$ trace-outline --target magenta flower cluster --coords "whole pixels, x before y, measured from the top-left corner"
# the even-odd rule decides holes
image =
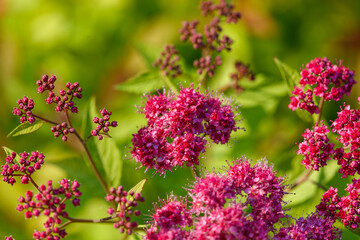
[[[354,79],[354,72],[343,66],[341,60],[337,65],[332,63],[326,58],[316,58],[309,62],[301,72],[300,87],[296,86],[294,87],[293,96],[289,97],[291,101],[289,107],[291,110],[302,109],[307,111],[312,114],[319,113],[319,106],[317,106],[314,100],[315,97],[324,98],[325,101],[333,100],[338,101],[343,98],[344,95],[349,95],[353,85],[356,83]]]
[[[204,178],[198,178],[192,188],[187,189],[192,201],[187,201],[172,195],[166,200],[162,200],[159,206],[155,206],[155,212],[152,217],[152,222],[146,233],[145,240],[162,239],[266,239],[270,231],[275,231],[273,225],[285,216],[283,208],[285,204],[282,200],[285,193],[285,187],[283,179],[275,176],[276,172],[264,161],[259,162],[255,166],[251,167],[249,160],[240,159],[233,162],[225,174],[208,173]]]
[[[179,64],[179,59],[178,50],[175,49],[174,45],[167,45],[164,47],[164,51],[161,52],[161,57],[156,60],[153,64],[154,67],[159,67],[162,72],[167,76],[171,76],[173,78],[182,74],[182,72],[181,68]]]
[[[346,191],[349,195],[340,197],[338,195],[338,189],[331,187],[328,191],[323,194],[320,204],[316,206],[319,213],[319,215],[323,215],[331,219],[335,220],[339,220],[346,226],[352,229],[357,229],[360,225],[360,214],[359,207],[360,195],[359,197],[360,189],[360,180],[353,179],[351,184],[347,185]]]
[[[300,163],[304,165],[306,169],[310,168],[313,170],[318,171],[320,167],[326,166],[328,160],[330,160],[332,155],[335,153],[334,144],[329,142],[330,141],[326,134],[330,131],[327,126],[322,124],[322,125],[317,124],[313,128],[313,130],[307,129],[305,131],[302,135],[304,137],[304,141],[298,144],[299,150],[297,150],[297,155],[303,155],[304,159]]]
[[[110,121],[110,117],[112,114],[112,112],[111,111],[107,111],[104,107],[104,109],[100,110],[100,115],[101,113],[102,118],[95,117],[93,118],[93,122],[97,125],[95,129],[91,131],[91,135],[93,136],[97,136],[98,140],[102,140],[103,139],[103,135],[108,135],[109,129],[109,127],[117,127],[118,125],[117,121]]]
[[[34,107],[34,104],[33,99],[29,98],[26,96],[25,95],[22,99],[18,99],[17,101],[18,107],[13,109],[13,114],[18,116],[20,117],[20,121],[21,123],[25,123],[27,120],[30,124],[33,123],[35,121],[35,117],[33,115],[32,111]]]
[[[81,186],[76,180],[70,181],[66,179],[61,179],[59,188],[53,188],[52,181],[48,181],[46,186],[42,185],[38,187],[39,193],[35,194],[31,191],[26,191],[25,197],[21,197],[17,200],[21,203],[17,206],[17,210],[20,212],[24,211],[25,218],[28,219],[34,217],[38,217],[41,215],[48,217],[44,224],[45,231],[35,231],[33,235],[34,239],[50,239],[57,240],[66,236],[66,231],[61,226],[62,218],[67,218],[68,214],[66,210],[66,202],[70,200],[74,207],[80,205],[80,200],[81,192],[77,189]]]
[[[54,84],[56,80],[56,76],[52,75],[49,79],[48,75],[44,75],[41,80],[39,80],[35,83],[39,86],[37,92],[42,93],[49,90],[48,96],[49,97],[45,99],[47,104],[51,104],[53,103],[57,105],[55,109],[58,112],[70,110],[73,113],[78,113],[78,109],[75,105],[74,98],[81,99],[82,97],[82,89],[77,82],[71,84],[70,82],[66,83],[67,90],[63,89],[59,90],[59,95],[56,95],[53,90],[54,88]]]
[[[351,109],[349,105],[347,105],[338,113],[338,117],[332,124],[332,131],[340,135],[337,139],[343,146],[337,149],[334,158],[342,168],[338,171],[343,174],[343,177],[352,176],[356,173],[360,174],[360,149],[359,151],[360,143],[360,109]],[[349,149],[348,151],[344,149]]]
[[[199,157],[200,153],[204,152],[207,142],[205,138],[207,136],[215,143],[226,144],[230,139],[230,134],[238,129],[236,125],[235,115],[230,105],[226,105],[219,99],[208,94],[201,94],[197,89],[191,88],[182,88],[178,96],[175,96],[171,93],[158,93],[158,96],[147,96],[147,101],[144,107],[140,111],[147,119],[147,126],[140,129],[138,133],[134,134],[132,139],[133,147],[131,153],[137,162],[139,162],[147,169],[155,169],[158,173],[162,174],[174,167],[181,166],[185,163],[188,167],[199,164]]]
[[[112,219],[117,219],[113,226],[117,229],[119,229],[120,233],[124,233],[126,231],[127,234],[132,234],[133,229],[137,227],[138,225],[136,221],[131,221],[131,216],[135,216],[139,217],[142,213],[138,210],[134,210],[133,208],[137,207],[139,202],[144,202],[145,198],[139,193],[135,193],[134,191],[128,191],[130,192],[125,191],[123,187],[119,185],[119,187],[110,189],[110,194],[107,195],[105,199],[109,202],[114,202],[117,206],[117,210],[111,207],[107,211],[109,215],[110,215]]]
[[[6,163],[2,167],[1,175],[3,176],[3,181],[8,183],[12,185],[16,183],[15,176],[19,176],[22,184],[28,184],[32,174],[37,170],[39,170],[43,164],[45,156],[37,151],[29,153],[24,152],[18,155],[14,152],[5,158]]]
[[[341,230],[336,228],[332,226],[334,222],[331,218],[321,218],[318,214],[314,213],[305,218],[301,217],[295,221],[296,222],[287,227],[280,228],[278,233],[275,235],[274,240],[300,240],[311,239],[315,240],[334,239],[341,239]]]

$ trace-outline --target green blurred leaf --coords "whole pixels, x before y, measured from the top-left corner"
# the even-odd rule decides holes
[[[132,188],[128,191],[133,191],[135,193],[141,193],[141,192],[143,189],[144,184],[146,183],[147,179],[144,179],[142,180],[138,183]]]
[[[161,49],[159,48],[155,48],[154,46],[150,45],[143,44],[141,43],[136,43],[135,46],[137,50],[143,58],[150,69],[153,68],[153,64],[160,55]]]
[[[270,114],[274,112],[279,102],[277,98],[270,94],[265,92],[259,91],[253,91],[247,90],[235,96],[235,98],[239,104],[243,107],[249,108],[253,107],[260,106],[268,113]]]
[[[280,59],[274,58],[274,60],[280,72],[283,79],[287,85],[288,86],[289,94],[293,91],[294,87],[299,84],[300,76],[299,72],[279,60]]]
[[[11,149],[4,146],[2,147],[5,152],[7,156],[10,156],[12,152],[15,152],[16,153],[15,151]],[[16,156],[14,160],[18,163],[20,159],[20,157],[17,153],[16,155]]]
[[[91,155],[94,159],[95,163],[101,164],[103,170],[105,174],[105,178],[107,182],[110,186],[116,187],[120,185],[121,181],[122,169],[123,161],[122,163],[121,152],[112,138],[105,138],[101,141],[94,137],[91,137],[87,143],[88,148]],[[84,123],[84,130],[90,134],[92,118],[99,115],[97,110],[95,97],[92,97],[89,103],[88,110],[88,115],[87,119],[88,123]]]
[[[43,126],[44,122],[42,121],[38,121],[32,124],[31,124],[28,122],[23,123],[19,125],[8,134],[7,137],[12,137],[22,135],[29,134],[38,130]]]
[[[312,115],[308,112],[304,110],[300,109],[296,109],[295,111],[296,113],[299,117],[301,119],[306,122],[312,123],[314,122],[314,118],[313,116],[315,115]]]
[[[157,70],[153,70],[153,71],[146,72],[131,78],[125,82],[117,85],[115,89],[131,93],[142,94],[145,92],[150,92],[161,88],[165,85],[158,71]]]

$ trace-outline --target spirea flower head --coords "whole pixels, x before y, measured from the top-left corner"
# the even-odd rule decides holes
[[[281,218],[285,217],[284,210],[283,208],[285,204],[282,199],[285,194],[284,178],[280,177],[276,177],[276,173],[271,166],[269,166],[266,160],[262,160],[252,167],[249,160],[245,159],[239,159],[234,161],[233,165],[230,165],[227,171],[227,178],[235,183],[233,187],[236,191],[236,193],[244,197],[247,197],[245,201],[245,205],[249,205],[253,208],[250,214],[253,219],[261,219],[269,226],[271,226]]]
[[[24,152],[18,155],[14,152],[5,158],[6,163],[2,167],[1,175],[3,176],[3,181],[13,185],[16,181],[14,177],[19,176],[22,184],[26,184],[30,182],[30,177],[35,171],[40,169],[44,162],[45,156],[37,151],[29,153]]]
[[[73,113],[78,113],[78,109],[75,104],[74,99],[82,99],[82,88],[80,87],[78,82],[71,84],[69,81],[66,85],[66,89],[62,89],[59,91],[59,95],[56,95],[54,91],[54,84],[56,80],[56,76],[52,75],[50,78],[45,74],[40,81],[39,79],[36,83],[39,87],[38,88],[38,92],[41,93],[48,91],[48,97],[45,99],[47,104],[53,104],[57,105],[55,109],[58,112],[70,110]]]
[[[320,97],[327,101],[333,100],[338,101],[343,98],[344,95],[349,95],[353,85],[356,83],[354,79],[354,72],[343,66],[341,60],[337,64],[333,64],[326,58],[316,58],[309,62],[301,72],[300,87],[295,86],[293,94],[290,98],[289,108],[293,110],[298,109],[306,110],[312,114],[319,113],[319,108],[314,101],[314,97]]]
[[[335,138],[341,143],[342,143],[344,148],[339,148],[335,150],[335,154],[334,159],[336,159],[341,167],[338,171],[343,174],[343,177],[352,176],[356,173],[360,173],[360,151],[358,150],[360,146],[360,110],[356,109],[351,109],[349,105],[344,106],[338,114],[338,118],[331,124],[332,131],[340,135],[340,137]],[[350,148],[350,151],[345,151],[344,147],[345,148]]]
[[[317,172],[321,166],[322,167],[326,165],[328,160],[330,160],[332,155],[335,153],[334,149],[334,144],[329,142],[327,134],[330,130],[326,127],[328,126],[322,124],[320,127],[318,123],[315,124],[317,125],[313,127],[313,130],[307,129],[305,131],[302,135],[304,137],[304,141],[298,144],[299,149],[297,151],[297,155],[303,155],[304,158],[301,162],[301,164],[305,165],[306,170],[310,167]]]
[[[156,60],[153,64],[154,67],[159,67],[162,72],[167,76],[171,76],[173,78],[182,74],[182,71],[180,66],[178,62],[179,62],[178,50],[175,49],[174,45],[166,45],[163,52],[161,52],[161,57]]]
[[[204,29],[202,33],[197,30],[199,22],[198,20],[188,21],[183,22],[182,27],[179,31],[181,41],[188,41],[192,44],[194,49],[198,49],[205,50],[207,54],[194,61],[194,65],[197,69],[197,73],[200,74],[204,73],[209,76],[212,77],[217,66],[221,65],[221,57],[217,54],[224,50],[230,51],[233,42],[231,38],[226,35],[222,34],[222,28],[220,25],[224,18],[226,19],[226,23],[236,23],[240,18],[240,13],[235,11],[233,5],[224,0],[220,0],[219,4],[216,4],[212,1],[203,1],[201,5],[201,10],[204,15],[212,15],[213,17],[208,24],[204,25]]]
[[[179,95],[175,96],[171,93],[166,94],[165,91],[157,96],[146,96],[147,100],[144,107],[140,109],[140,113],[144,114],[147,119],[147,126],[140,129],[138,133],[134,134],[132,139],[133,147],[131,153],[137,162],[139,162],[147,169],[155,169],[158,173],[162,174],[169,170],[171,171],[174,167],[186,165],[186,166],[199,165],[199,156],[205,150],[207,142],[206,135],[215,143],[226,144],[230,139],[230,134],[240,128],[236,126],[236,117],[230,104],[226,104],[217,97],[213,97],[209,94],[203,94],[191,86],[190,88],[181,88]]]
[[[190,211],[187,207],[187,203],[186,199],[179,198],[171,194],[167,199],[160,200],[159,204],[154,206],[156,210],[152,216],[152,227],[160,229],[167,230],[177,228],[184,229],[188,227],[192,226],[192,216]]]
[[[324,193],[320,204],[316,206],[318,211],[319,215],[329,217],[334,220],[338,219],[342,222],[344,226],[354,229],[359,228],[360,224],[360,214],[359,209],[360,195],[359,197],[360,189],[360,180],[353,179],[351,184],[348,184],[346,190],[349,194],[346,196],[338,197],[337,189],[331,187],[328,191]]]
[[[108,135],[109,133],[110,127],[117,127],[118,125],[117,121],[110,121],[110,117],[112,114],[112,112],[107,110],[105,109],[107,108],[102,108],[104,109],[100,110],[101,118],[95,117],[93,118],[93,122],[97,125],[95,129],[91,131],[91,135],[93,136],[97,136],[98,140],[102,140],[103,139],[103,135]]]
[[[276,240],[303,240],[308,239],[321,240],[326,239],[330,240],[341,239],[341,230],[334,227],[333,225],[334,221],[330,219],[323,217],[318,216],[315,212],[305,218],[296,219],[296,222],[287,227],[281,228],[274,238]]]
[[[235,196],[235,189],[233,183],[233,181],[220,174],[208,174],[203,178],[198,178],[192,189],[187,190],[192,198],[192,210],[196,213],[205,212],[210,211],[217,208],[223,208],[225,204],[230,199],[234,200]]]
[[[17,101],[18,107],[15,107],[13,111],[13,114],[18,116],[20,117],[20,121],[21,123],[25,123],[27,120],[30,124],[33,123],[35,121],[35,117],[33,115],[32,111],[34,107],[34,102],[32,98],[27,98],[29,97],[25,96],[21,99],[18,99]]]
[[[71,127],[70,128],[66,122],[64,122],[62,123],[51,127],[51,132],[55,133],[54,134],[54,137],[61,137],[62,141],[67,141],[68,137],[67,135],[71,133],[75,133],[75,129]]]
[[[275,176],[276,172],[263,160],[259,162],[254,166],[251,166],[249,160],[240,159],[233,162],[225,173],[208,173],[202,178],[197,178],[194,184],[187,189],[190,199],[185,203],[172,195],[166,200],[161,200],[162,207],[156,207],[156,211],[152,216],[152,225],[147,229],[145,239],[149,240],[156,239],[267,239],[270,232],[276,234],[277,229],[273,225],[279,222],[279,219],[285,217],[283,207],[284,203],[281,198],[285,195],[283,179]]]
[[[136,221],[131,221],[131,216],[141,216],[141,212],[138,210],[134,210],[135,207],[137,207],[139,202],[144,202],[145,198],[140,195],[142,194],[132,191],[126,192],[122,186],[118,186],[117,188],[110,188],[110,194],[107,195],[105,199],[109,202],[115,202],[118,207],[117,211],[111,207],[107,211],[109,215],[117,221],[113,226],[119,230],[121,234],[125,232],[125,230],[128,235],[132,234],[133,229],[137,227],[138,225]]]
[[[80,200],[81,192],[77,189],[81,186],[76,180],[70,181],[66,179],[61,179],[59,188],[53,188],[52,181],[48,181],[47,185],[41,185],[38,189],[41,193],[35,194],[31,191],[27,191],[24,197],[20,197],[18,200],[20,204],[16,207],[19,212],[25,211],[25,217],[26,219],[34,217],[38,217],[41,215],[48,217],[44,224],[46,231],[35,231],[33,235],[34,239],[59,239],[65,237],[66,233],[65,229],[58,228],[62,222],[62,218],[68,217],[68,214],[66,210],[66,202],[70,200],[74,207],[80,205]]]
[[[234,204],[226,208],[218,208],[213,211],[209,214],[202,217],[197,221],[195,225],[195,229],[192,231],[189,239],[257,239],[267,239],[269,230],[264,221],[250,220],[244,213],[244,209],[243,205],[239,204]]]

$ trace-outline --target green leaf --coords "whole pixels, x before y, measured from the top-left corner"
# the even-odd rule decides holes
[[[133,191],[135,193],[141,193],[143,189],[144,184],[145,184],[148,179],[144,179],[142,180],[134,186],[134,187],[129,190],[129,191]]]
[[[151,92],[158,89],[162,88],[164,85],[164,83],[158,71],[157,70],[153,70],[153,71],[146,72],[129,79],[125,82],[117,85],[115,89],[131,93],[139,94],[143,94],[145,92]]]
[[[289,96],[291,96],[291,91],[293,91],[295,86],[299,86],[299,81],[301,77],[299,72],[282,62],[278,59],[274,57],[274,60],[277,66],[278,67],[284,81],[288,87]],[[314,117],[308,112],[304,110],[299,109],[295,110],[297,114],[303,121],[313,123],[314,121]]]
[[[115,187],[119,186],[121,182],[122,170],[122,166],[123,164],[121,156],[121,152],[115,142],[112,138],[104,138],[103,140],[99,140],[95,137],[91,137],[87,143],[87,146],[91,155],[93,158],[97,167],[101,167],[102,172],[105,174],[105,179],[109,186]],[[84,124],[84,133],[90,135],[91,128],[92,122],[92,118],[99,115],[99,111],[97,110],[95,97],[90,99],[88,109],[87,120]]]
[[[312,123],[314,122],[314,118],[313,116],[315,115],[311,115],[308,111],[300,109],[296,109],[295,111],[296,113],[299,117],[301,119],[306,122]]]
[[[287,65],[276,58],[274,58],[274,60],[277,66],[278,67],[283,79],[287,85],[288,86],[289,94],[291,93],[296,85],[299,85],[300,75],[300,73],[296,70]]]
[[[15,151],[11,149],[4,146],[2,147],[5,152],[7,156],[10,156],[12,152],[15,152],[16,153]],[[20,161],[20,157],[17,153],[16,155],[16,156],[14,160],[18,163],[19,159]]]
[[[266,112],[270,114],[274,112],[275,111],[279,101],[278,100],[277,98],[266,92],[247,90],[235,96],[235,98],[239,104],[243,107],[249,108],[259,106],[263,107]]]
[[[148,66],[149,68],[153,68],[153,64],[156,60],[159,56],[160,57],[161,48],[156,48],[156,47],[140,43],[136,43],[135,46],[137,50],[143,58]]]
[[[23,123],[19,125],[8,134],[7,137],[12,137],[22,135],[29,134],[38,130],[43,126],[44,122],[42,121],[38,121],[36,122],[31,124],[28,122]]]

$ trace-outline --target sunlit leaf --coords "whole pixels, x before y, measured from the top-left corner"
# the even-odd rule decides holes
[[[274,60],[280,72],[283,79],[287,85],[289,90],[289,94],[294,88],[294,86],[299,85],[300,75],[300,74],[297,70],[292,68],[278,59],[276,58],[274,58]]]
[[[131,93],[142,94],[145,92],[150,92],[155,90],[160,89],[165,85],[158,71],[154,70],[155,71],[151,71],[143,73],[132,78],[131,78],[125,82],[117,85],[115,89]]]
[[[2,147],[5,152],[7,156],[10,156],[12,152],[15,152],[16,153],[15,151],[11,149],[4,146]],[[16,156],[14,160],[16,161],[14,162],[18,162],[20,159],[20,157],[17,153],[16,155]]]
[[[146,183],[147,179],[144,179],[139,182],[133,187],[128,191],[133,191],[135,193],[141,193],[144,185]]]
[[[7,137],[11,137],[28,134],[32,133],[38,130],[43,126],[44,122],[42,121],[36,121],[36,122],[31,124],[28,122],[22,123],[19,125],[8,134]]]

